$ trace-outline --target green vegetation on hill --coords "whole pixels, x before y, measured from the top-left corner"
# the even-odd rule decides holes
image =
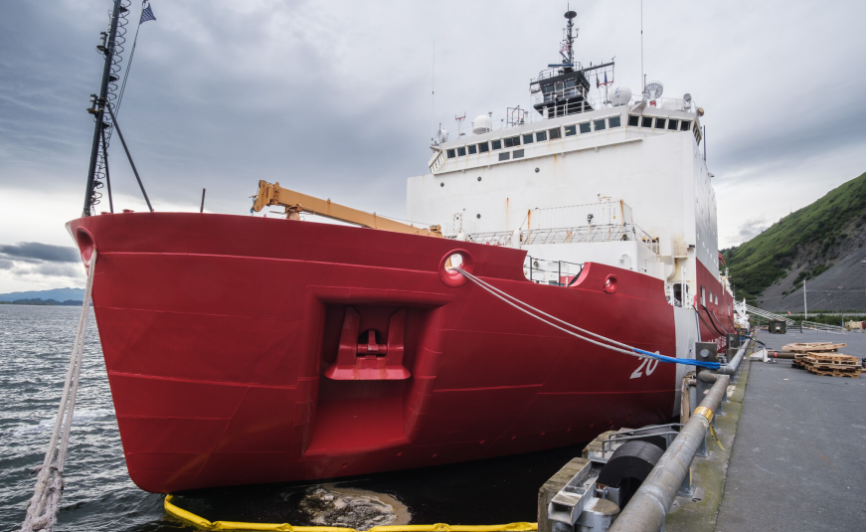
[[[822,273],[831,266],[832,259],[827,252],[850,236],[845,231],[852,224],[858,228],[866,221],[866,172],[858,177],[840,186],[813,203],[785,217],[754,238],[738,246],[722,250],[722,254],[730,270],[737,296],[750,298],[760,295],[766,288],[785,276],[794,265],[795,258],[810,265],[801,270],[794,282],[795,286]],[[810,252],[811,256],[803,256]]]

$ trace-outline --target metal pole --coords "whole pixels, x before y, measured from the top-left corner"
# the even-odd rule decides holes
[[[103,127],[101,135],[102,139],[103,153],[107,189],[109,201],[110,211],[113,215],[114,211],[113,204],[113,199],[110,180],[108,160],[108,149],[107,136],[105,132],[106,127]]]
[[[808,320],[808,316],[807,295],[807,286],[806,279],[804,279],[804,284],[803,288],[804,292],[804,320]]]
[[[200,211],[200,213],[203,213],[204,204],[205,200],[205,196],[206,190],[207,189],[203,188],[202,195]]]
[[[142,183],[123,136],[110,105],[106,104],[108,110],[112,120],[112,122],[117,132],[132,168],[134,174],[142,192],[147,205],[150,212],[154,212]]]
[[[91,216],[92,198],[100,139],[103,123],[104,114],[114,52],[118,21],[121,5],[121,0],[114,0],[114,4],[111,21],[107,44],[104,50],[105,61],[99,97],[93,109],[96,115],[90,160],[82,216]]]
[[[715,414],[725,396],[730,379],[729,375],[717,375],[715,383],[674,440],[608,531],[613,532],[657,532],[663,528],[666,515],[671,506],[682,483],[689,471],[691,462],[702,442]],[[748,340],[733,360],[738,364],[749,344]]]

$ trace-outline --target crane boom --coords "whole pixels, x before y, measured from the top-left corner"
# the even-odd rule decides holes
[[[260,179],[259,187],[252,210],[259,213],[265,206],[277,206],[284,207],[288,219],[298,219],[301,212],[319,215],[327,218],[359,225],[363,227],[401,233],[415,234],[442,238],[440,226],[436,225],[425,228],[417,227],[381,217],[374,213],[369,213],[334,203],[329,199],[325,200],[281,187],[279,182],[272,184]]]

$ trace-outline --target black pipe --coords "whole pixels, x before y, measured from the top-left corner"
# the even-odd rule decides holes
[[[715,322],[717,322],[720,327],[725,331],[724,334],[729,334],[727,327],[725,327],[715,314],[715,313],[710,310],[706,307],[704,306],[703,308],[707,313],[710,318],[711,322],[712,322],[715,317]],[[719,332],[717,327],[717,332]]]
[[[104,49],[105,61],[99,96],[91,112],[96,115],[91,154],[88,172],[84,205],[82,216],[91,216],[91,211],[96,169],[101,133],[103,127],[104,109],[106,105],[106,101],[111,72],[111,68],[114,55],[116,37],[118,22],[121,6],[121,0],[114,0],[114,5],[112,13],[110,28],[106,45]]]
[[[106,105],[112,120],[112,122],[117,132],[132,168],[137,181],[141,190],[150,212],[154,212],[145,190],[125,141],[118,123],[110,105]]]

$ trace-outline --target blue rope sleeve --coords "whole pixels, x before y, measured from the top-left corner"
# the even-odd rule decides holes
[[[684,364],[685,365],[691,365],[715,370],[720,369],[721,364],[717,362],[702,361],[698,360],[670,357],[632,347],[634,352],[645,355],[664,362]]]

